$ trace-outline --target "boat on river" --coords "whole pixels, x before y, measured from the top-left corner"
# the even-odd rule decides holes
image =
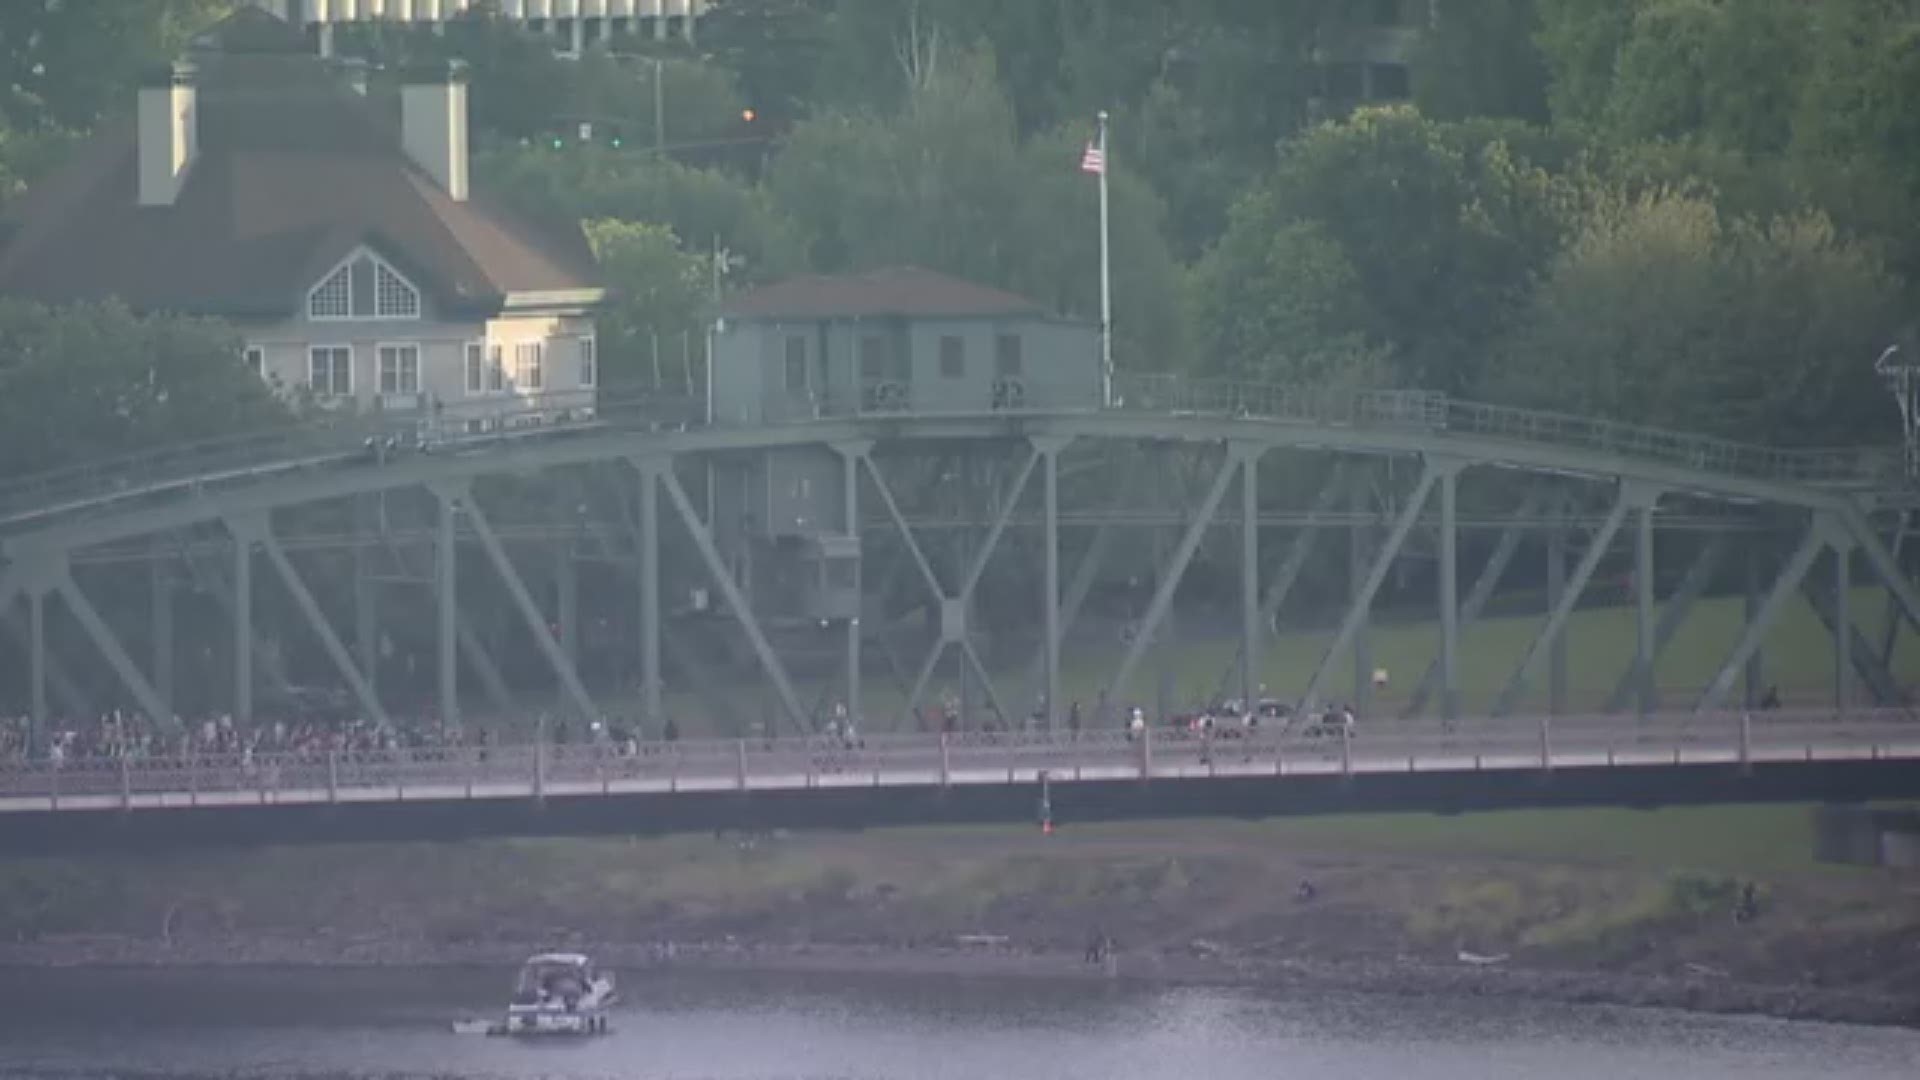
[[[589,957],[576,953],[542,953],[527,959],[516,978],[513,995],[503,1021],[476,1020],[456,1021],[455,1033],[512,1036],[589,1035],[607,1032],[609,1011],[618,999],[613,974],[597,968]]]

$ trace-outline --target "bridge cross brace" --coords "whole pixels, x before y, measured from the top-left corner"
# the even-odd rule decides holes
[[[392,725],[375,689],[327,619],[326,615],[274,534],[268,512],[262,511],[227,514],[223,520],[235,541],[237,578],[236,587],[235,657],[245,689],[243,719],[251,720],[251,556],[255,547],[265,554],[299,611],[348,686],[366,717],[385,729]]]
[[[569,707],[583,721],[598,716],[598,709],[587,691],[567,650],[555,636],[544,615],[469,487],[464,482],[447,482],[429,485],[443,514],[443,544],[452,524],[444,519],[453,514],[463,515],[476,540],[503,583],[524,624],[554,673]],[[457,629],[442,626],[442,650],[448,650],[457,638]]]
[[[1067,443],[1059,438],[1035,438],[989,527],[988,534],[974,554],[956,590],[948,590],[935,573],[868,448],[850,447],[849,463],[856,459],[864,464],[866,472],[903,541],[903,545],[939,608],[939,633],[920,666],[906,703],[906,717],[916,715],[938,664],[950,648],[957,648],[986,694],[990,707],[1005,725],[1010,720],[989,673],[972,643],[968,616],[978,584],[1036,468],[1045,463],[1048,472],[1047,493],[1057,499],[1057,456]],[[1056,601],[1057,589],[1057,503],[1051,504],[1047,515],[1049,579],[1047,642],[1042,647],[1057,649]],[[1051,716],[1054,706],[1050,697],[1046,708]],[[1052,681],[1057,683],[1057,660]]]

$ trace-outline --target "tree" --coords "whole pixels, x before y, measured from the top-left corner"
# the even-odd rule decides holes
[[[1359,276],[1337,241],[1317,222],[1294,220],[1270,229],[1265,224],[1283,219],[1270,204],[1271,191],[1256,191],[1235,205],[1226,235],[1192,269],[1187,284],[1188,321],[1195,343],[1195,370],[1203,374],[1293,385],[1314,385],[1357,377],[1370,381],[1372,374],[1353,370],[1371,366],[1378,358],[1366,346],[1363,329],[1373,321]]]
[[[1352,325],[1320,323],[1341,338],[1353,333],[1390,350],[1392,377],[1398,385],[1455,392],[1475,384],[1484,348],[1525,298],[1532,276],[1552,256],[1563,230],[1562,190],[1543,170],[1515,155],[1493,126],[1457,127],[1433,123],[1404,107],[1361,110],[1346,122],[1318,126],[1285,148],[1279,166],[1258,195],[1244,199],[1214,256],[1216,264],[1205,277],[1216,282],[1274,274],[1263,237],[1281,236],[1299,222],[1315,225],[1313,250],[1338,249],[1364,302],[1314,308],[1353,321]],[[1289,342],[1268,342],[1265,351],[1282,355],[1296,349]],[[1323,254],[1314,254],[1314,265],[1333,265]],[[1271,288],[1291,287],[1299,282],[1273,281]]]
[[[1870,251],[1839,236],[1821,214],[1804,212],[1770,219],[1724,218],[1711,201],[1699,195],[1659,192],[1604,200],[1552,270],[1502,348],[1483,390],[1499,399],[1755,441],[1804,445],[1858,443],[1888,419],[1870,362],[1899,326],[1900,288]]]
[[[771,125],[782,128],[806,114],[816,96],[827,45],[829,0],[731,0],[710,9],[701,19],[700,41],[716,63],[733,72],[741,94]]]
[[[671,229],[659,225],[604,219],[586,223],[586,232],[602,270],[609,292],[609,302],[599,315],[598,330],[605,386],[657,385],[667,381],[653,366],[656,342],[697,331],[711,313],[709,260],[683,252]]]
[[[1096,186],[1077,166],[1088,130],[1083,124],[1021,143],[1010,108],[984,55],[933,49],[917,61],[915,85],[901,108],[889,114],[831,112],[797,125],[774,164],[770,181],[776,203],[800,228],[813,267],[833,271],[910,263],[1013,289],[1059,310],[1090,317],[1098,313],[1098,242]],[[1117,170],[1111,179],[1114,270],[1116,354],[1131,364],[1166,368],[1180,352],[1175,265],[1161,234],[1162,211],[1150,190],[1129,172]]]
[[[0,299],[0,459],[7,473],[29,473],[77,461],[136,452],[143,448],[261,427],[285,419],[285,409],[242,363],[239,339],[217,322],[167,316],[138,316],[116,302],[50,307],[27,301]]]
[[[665,143],[680,144],[719,139],[737,134],[746,105],[725,69],[691,60],[670,58],[643,59],[637,62],[596,50],[572,65],[568,112],[619,132],[627,148],[646,149],[656,144],[655,117],[665,118]],[[654,99],[655,82],[652,64],[659,63],[663,108],[656,114]]]
[[[193,32],[229,13],[238,5],[232,0],[19,0],[0,4],[0,117],[15,127],[31,131],[48,128],[85,129],[104,115],[132,110],[132,90],[144,68],[172,59]]]
[[[475,156],[475,172],[488,186],[528,215],[577,221],[605,218],[664,225],[696,250],[707,250],[716,241],[744,259],[746,279],[763,279],[797,272],[805,266],[803,246],[793,224],[775,209],[768,194],[724,173],[681,165],[669,159],[612,151],[602,146],[573,146],[557,151],[540,146],[505,146]]]

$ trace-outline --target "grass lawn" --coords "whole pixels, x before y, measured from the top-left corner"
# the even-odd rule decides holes
[[[1656,671],[1664,707],[1688,709],[1732,649],[1744,622],[1741,598],[1701,599],[1666,647]],[[1635,613],[1630,607],[1597,607],[1574,612],[1567,629],[1569,708],[1598,710],[1636,650]],[[1832,700],[1833,644],[1808,603],[1796,598],[1782,615],[1763,646],[1764,675],[1790,701],[1815,706]],[[1463,710],[1487,709],[1538,634],[1544,615],[1487,617],[1462,631],[1458,677]],[[1136,670],[1130,691],[1118,700],[1153,706],[1163,673],[1171,676],[1176,706],[1213,696],[1237,653],[1236,640],[1180,641],[1150,650]],[[1387,669],[1391,683],[1374,705],[1375,714],[1396,715],[1438,650],[1437,623],[1383,619],[1369,631],[1373,666]],[[1301,693],[1327,650],[1331,629],[1284,632],[1261,660],[1261,681],[1273,695],[1287,700]],[[1099,691],[1118,666],[1123,652],[1117,643],[1097,648],[1071,641],[1063,651],[1063,700],[1081,702],[1089,725]],[[863,690],[868,731],[890,730],[904,711],[905,691],[872,665]],[[704,720],[708,710],[701,697],[671,684],[667,703],[688,733],[735,734]],[[1884,590],[1860,587],[1852,596],[1853,619],[1867,640],[1878,642],[1887,609]],[[1025,688],[1026,662],[993,673],[1005,709],[1023,714],[1031,704]],[[772,692],[758,683],[725,690],[739,715],[772,716]],[[1920,681],[1920,635],[1902,632],[1893,671],[1904,682]],[[926,704],[933,707],[956,686],[959,655],[951,650],[929,685]],[[1323,684],[1323,698],[1346,699],[1354,687],[1351,657],[1340,657]],[[1518,708],[1544,710],[1548,704],[1545,664]],[[796,688],[804,706],[840,698],[839,688],[803,683]],[[899,647],[901,664],[911,673],[922,659],[916,642]],[[637,713],[637,702],[601,697],[603,707],[617,715]]]

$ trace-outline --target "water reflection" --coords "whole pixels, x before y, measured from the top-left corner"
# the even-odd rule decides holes
[[[831,1078],[1112,1078],[1207,1077],[1498,1078],[1737,1077],[1748,1080],[1812,1076],[1845,1080],[1920,1076],[1920,1033],[1522,1002],[1416,1000],[1075,982],[683,973],[626,976],[628,1000],[613,1034],[596,1040],[535,1044],[451,1035],[448,1020],[498,1005],[507,972],[395,971],[263,972],[9,972],[0,977],[0,1075],[35,1080],[201,1080],[380,1080],[422,1077],[583,1080],[666,1077],[759,1080]]]

